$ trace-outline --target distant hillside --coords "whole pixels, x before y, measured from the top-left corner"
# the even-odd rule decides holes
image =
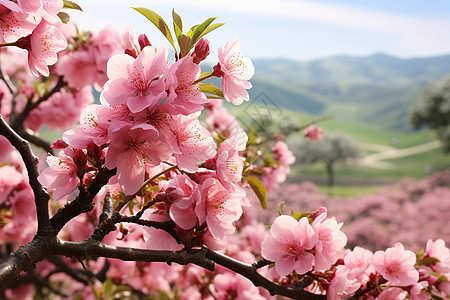
[[[307,61],[296,61],[284,59],[275,59],[253,60],[256,72],[252,82],[254,87],[250,91],[251,98],[256,98],[262,91],[281,107],[301,110],[318,115],[332,114],[339,118],[355,121],[360,121],[378,125],[385,129],[410,130],[407,118],[409,109],[427,84],[450,74],[450,55],[426,58],[401,59],[382,54],[376,54],[368,57],[337,56],[326,59]]]

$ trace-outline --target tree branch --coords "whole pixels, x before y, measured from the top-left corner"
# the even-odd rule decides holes
[[[48,194],[37,179],[39,174],[37,166],[38,164],[38,158],[33,153],[28,142],[18,135],[6,122],[0,114],[0,134],[4,135],[19,152],[21,155],[28,173],[29,182],[34,194],[37,212],[38,226],[38,234],[43,234],[45,233],[54,234],[50,232],[51,228],[49,217],[48,202],[50,198]]]
[[[205,257],[205,251],[200,249],[187,251],[186,250],[176,251],[164,251],[118,247],[107,245],[96,241],[92,239],[85,240],[87,241],[77,243],[75,242],[60,241],[60,242],[55,251],[56,255],[72,256],[81,259],[88,257],[99,257],[114,258],[126,261],[164,262],[169,264],[173,263],[177,263],[181,265],[185,265],[192,263],[211,271],[213,271],[215,267],[213,262]]]

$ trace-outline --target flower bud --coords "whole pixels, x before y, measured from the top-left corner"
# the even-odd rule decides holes
[[[193,55],[193,62],[197,64],[198,64],[206,58],[210,53],[210,49],[209,42],[207,39],[201,38],[197,43],[194,50]]]
[[[143,48],[147,46],[151,46],[151,44],[148,38],[145,34],[140,34],[138,38],[138,41],[140,46],[141,52]]]
[[[59,139],[53,143],[50,147],[53,149],[64,149],[69,145],[67,144],[62,140],[64,139]]]

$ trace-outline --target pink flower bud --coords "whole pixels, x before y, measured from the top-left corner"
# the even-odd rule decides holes
[[[62,140],[64,139],[59,139],[53,143],[50,147],[53,149],[63,149],[67,147],[69,145],[67,144]]]
[[[141,52],[143,48],[147,46],[151,46],[151,44],[148,38],[145,34],[140,34],[138,38],[138,41],[140,46]]]
[[[209,42],[207,39],[201,38],[197,43],[194,50],[193,57],[193,62],[197,64],[198,64],[206,58],[210,53],[210,49]]]

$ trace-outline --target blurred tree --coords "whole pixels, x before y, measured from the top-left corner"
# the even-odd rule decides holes
[[[299,139],[295,144],[290,147],[296,157],[296,163],[305,164],[312,164],[318,162],[324,162],[326,167],[327,175],[327,182],[329,187],[334,186],[334,165],[337,163],[344,163],[356,160],[362,157],[362,152],[357,142],[345,133],[339,132],[325,132],[323,139],[320,141],[313,141],[306,139]]]
[[[418,129],[424,126],[428,126],[436,131],[438,137],[442,142],[444,147],[444,151],[448,153],[450,152],[450,77],[447,77],[439,81],[434,82],[428,85],[422,94],[417,100],[410,113],[410,121],[413,126]]]

